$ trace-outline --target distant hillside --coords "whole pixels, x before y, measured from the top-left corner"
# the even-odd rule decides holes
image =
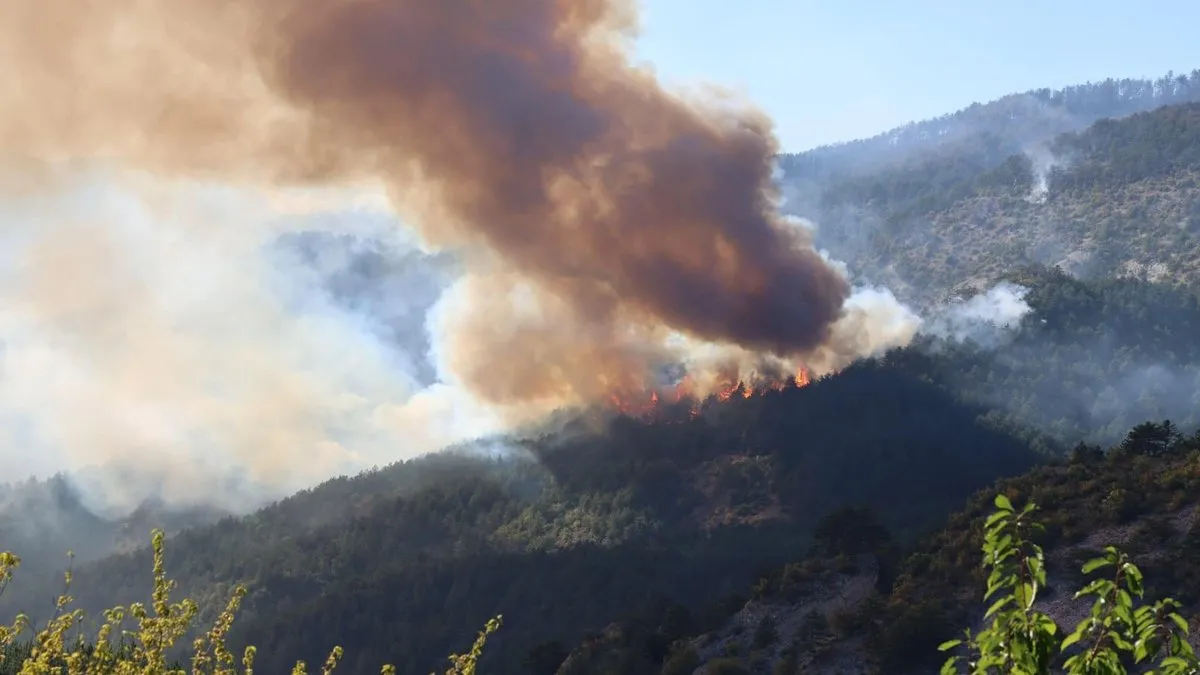
[[[855,144],[820,149],[781,159],[788,210],[818,223],[818,242],[863,279],[887,285],[911,302],[932,302],[963,283],[980,285],[1020,265],[1050,263],[1079,276],[1133,276],[1195,284],[1200,282],[1200,182],[1200,107],[1200,70],[1189,75],[1152,81],[1107,82],[1054,92],[1044,91],[1013,96]],[[837,170],[816,170],[828,164]]]
[[[990,154],[995,164],[1010,155],[1064,133],[1082,130],[1100,119],[1121,117],[1167,105],[1200,100],[1200,73],[1199,69],[1187,74],[1168,73],[1157,79],[1110,79],[1053,90],[1046,88],[1008,95],[987,103],[976,103],[964,109],[928,120],[916,121],[869,138],[824,146],[800,153],[788,153],[780,156],[780,165],[791,181],[822,183],[872,172],[939,154]]]
[[[1192,289],[1135,279],[1100,279],[1084,282],[1055,269],[1028,268],[1007,273],[1003,278],[1026,290],[1024,299],[1031,309],[1017,329],[960,335],[966,342],[925,339],[888,357],[913,360],[911,368],[923,372],[969,402],[989,409],[989,417],[1009,425],[1013,432],[1035,431],[1068,446],[1082,440],[1106,445],[1118,442],[1130,427],[1145,420],[1170,418],[1189,431],[1200,425],[1200,343],[1193,336],[1200,334],[1200,298]]]
[[[118,518],[106,517],[93,512],[72,480],[63,474],[44,480],[29,479],[19,483],[0,485],[0,549],[19,551],[23,560],[22,576],[34,587],[56,588],[61,586],[61,572],[68,564],[67,552],[73,553],[75,564],[86,564],[120,551],[135,550],[145,545],[147,532],[154,527],[174,533],[192,526],[213,523],[227,513],[213,507],[174,507],[158,501],[146,501],[130,513]],[[57,590],[46,590],[41,599],[49,601]]]

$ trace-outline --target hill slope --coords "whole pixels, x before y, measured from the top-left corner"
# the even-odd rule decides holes
[[[487,658],[506,671],[516,668],[530,648],[544,639],[574,640],[656,596],[704,602],[743,586],[761,566],[793,557],[806,547],[813,523],[846,499],[882,506],[892,498],[893,477],[902,475],[931,498],[889,511],[888,526],[912,536],[933,526],[974,489],[1031,466],[1036,457],[1021,441],[979,423],[981,411],[956,401],[949,392],[897,366],[864,363],[809,386],[719,404],[699,419],[648,423],[617,417],[600,433],[581,431],[526,441],[521,449],[533,458],[488,459],[466,455],[436,456],[321,487],[243,520],[230,520],[175,536],[168,549],[168,563],[185,591],[214,607],[237,579],[252,583],[243,636],[258,644],[263,668],[287,667],[280,657],[319,659],[335,640],[352,649],[363,670],[388,660],[415,674],[468,637],[487,616],[504,612],[507,626]],[[77,601],[93,610],[146,594],[148,554],[144,551],[81,567],[76,573]],[[36,596],[15,593],[6,604],[35,611]],[[394,486],[424,472],[421,489],[405,495]],[[326,512],[325,523],[296,516]],[[439,478],[434,467],[452,468]]]
[[[672,662],[671,641],[703,635],[696,657],[710,662],[772,647],[761,668],[789,657],[778,633],[800,630],[809,652],[837,656],[848,669],[883,664],[896,673],[919,663],[927,645],[969,608],[968,569],[974,562],[962,515],[901,566],[900,551],[939,525],[975,491],[1041,463],[1060,461],[1079,440],[1115,444],[1140,420],[1170,418],[1188,430],[1200,424],[1200,300],[1175,280],[1192,283],[1200,266],[1194,233],[1198,164],[1200,72],[1184,78],[1112,83],[1011,97],[871,140],[784,159],[793,210],[818,220],[820,242],[864,277],[889,283],[930,309],[952,292],[1006,281],[1031,309],[1014,328],[943,326],[915,345],[799,388],[708,404],[706,415],[570,421],[538,438],[500,439],[328,482],[252,514],[186,529],[168,542],[168,567],[210,616],[240,580],[252,587],[236,636],[260,646],[260,670],[285,670],[293,659],[320,660],[335,642],[347,647],[349,672],[365,672],[391,660],[405,673],[424,672],[497,612],[506,615],[506,626],[489,645],[485,666],[505,672],[555,672],[576,643],[568,672],[654,672]],[[58,587],[50,561],[78,537],[98,550],[118,548],[153,524],[178,529],[219,514],[169,514],[147,508],[133,520],[105,521],[79,507],[66,482],[8,490],[24,517],[0,522],[2,546],[33,554],[0,606],[44,616]],[[1036,469],[1026,480],[1062,488],[1084,480],[1085,510],[1151,503],[1130,492],[1152,486],[1144,458],[1097,461],[1086,446],[1075,464]],[[74,596],[92,611],[149,595],[149,552],[140,549],[78,565]],[[1164,468],[1172,496],[1192,487],[1182,465]],[[376,263],[329,282],[351,290]],[[762,628],[764,608],[786,612],[785,624]],[[396,342],[419,350],[423,336],[395,334]],[[810,609],[840,608],[821,623]],[[905,633],[909,625],[934,626],[928,635]],[[640,610],[641,622],[610,623]],[[63,523],[36,515],[67,514]],[[1058,272],[1032,263],[1062,263]]]
[[[1167,105],[1200,100],[1200,69],[1187,74],[1168,73],[1156,79],[1111,79],[1053,90],[1046,88],[1008,95],[987,103],[976,103],[966,108],[931,119],[910,123],[869,138],[819,147],[805,152],[783,154],[779,161],[790,180],[803,186],[819,186],[835,180],[875,172],[939,154],[961,154],[992,159],[983,164],[999,164],[1005,157],[1065,133],[1082,130],[1101,119],[1122,117]]]
[[[936,645],[959,634],[961,626],[978,626],[986,577],[978,563],[983,524],[997,490],[1015,502],[1036,501],[1046,532],[1039,541],[1046,549],[1050,576],[1038,604],[1068,633],[1086,613],[1087,603],[1072,602],[1065,590],[1079,588],[1087,581],[1079,567],[1109,545],[1121,546],[1146,573],[1148,601],[1170,596],[1181,602],[1193,625],[1200,610],[1200,491],[1200,434],[1184,436],[1167,424],[1146,423],[1132,429],[1122,443],[1105,453],[1098,446],[1081,448],[1070,459],[1040,467],[974,495],[941,531],[926,539],[902,559],[872,510],[844,509],[827,519],[809,556],[768,572],[741,593],[741,602],[727,602],[725,616],[694,614],[681,607],[662,606],[609,626],[601,635],[559,656],[558,675],[730,672],[765,674],[909,674],[935,672],[944,658]]]
[[[821,518],[849,503],[876,509],[896,541],[909,542],[936,525],[975,490],[1065,452],[1082,435],[1113,441],[1124,435],[1111,425],[1190,408],[1173,394],[1192,380],[1164,381],[1145,365],[1157,362],[1162,373],[1193,373],[1200,356],[1192,337],[1200,323],[1200,303],[1186,291],[1136,280],[1082,282],[1052,271],[1032,269],[1010,277],[1024,288],[1031,310],[1016,330],[986,329],[966,341],[929,341],[853,367],[805,387],[709,404],[706,414],[641,420],[618,416],[598,428],[582,420],[537,437],[444,453],[324,484],[247,517],[191,529],[171,539],[167,562],[186,593],[218,608],[236,580],[253,585],[238,637],[259,644],[264,665],[284,667],[280,655],[318,660],[333,642],[343,642],[363,670],[390,659],[414,673],[468,638],[487,617],[503,612],[507,625],[488,655],[492,666],[517,669],[533,647],[556,639],[566,645],[655,599],[685,604],[693,612],[745,588],[764,566],[794,559],[808,549]],[[147,595],[149,555],[143,550],[78,567],[75,596],[92,611]],[[46,581],[11,587],[3,605],[38,614],[57,587]]]
[[[1200,88],[1200,72],[1169,88],[1165,81],[1096,85],[1072,94],[1024,95],[961,111],[947,121],[929,121],[905,133],[925,140],[896,144],[910,149],[882,151],[883,138],[869,141],[854,153],[874,152],[896,157],[888,162],[837,160],[850,168],[823,173],[806,168],[832,149],[782,159],[787,210],[818,223],[818,244],[846,263],[857,276],[890,286],[902,296],[920,304],[935,301],[962,283],[980,285],[1023,264],[1054,264],[1083,277],[1131,276],[1196,284],[1200,279],[1200,199],[1196,195],[1200,173]],[[1071,105],[1047,101],[1081,100],[1067,123],[1058,124]],[[1016,104],[1031,97],[1044,102],[1032,108]]]

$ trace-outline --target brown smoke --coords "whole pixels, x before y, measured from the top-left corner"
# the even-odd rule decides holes
[[[733,111],[685,100],[664,90],[650,74],[629,66],[624,48],[637,23],[632,7],[614,0],[11,0],[0,4],[0,144],[0,175],[44,176],[73,163],[113,163],[162,175],[272,184],[384,180],[398,210],[433,244],[458,248],[476,265],[463,290],[470,299],[450,329],[447,360],[475,393],[497,404],[594,399],[608,389],[634,386],[673,353],[664,343],[669,328],[702,342],[735,345],[739,354],[767,353],[790,358],[845,351],[831,344],[851,288],[813,249],[807,231],[785,226],[775,214],[770,179],[776,147],[769,120],[755,111]]]

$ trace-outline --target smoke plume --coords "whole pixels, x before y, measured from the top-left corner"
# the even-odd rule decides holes
[[[844,272],[813,249],[811,229],[782,220],[771,181],[776,143],[764,114],[721,98],[688,99],[663,89],[650,72],[631,66],[626,51],[637,30],[635,7],[619,0],[180,0],[15,0],[0,5],[0,55],[8,73],[0,87],[0,191],[37,223],[4,227],[20,239],[4,301],[10,335],[60,335],[53,345],[6,352],[3,392],[12,409],[42,416],[36,427],[62,453],[157,456],[180,444],[233,455],[265,477],[303,451],[325,469],[360,456],[401,427],[428,423],[420,405],[494,411],[508,421],[655,385],[663,366],[682,363],[701,381],[807,367],[819,373],[911,338],[917,321],[886,292],[855,292]],[[278,220],[237,198],[200,212],[161,193],[211,194],[243,189],[383,187],[397,216],[418,232],[423,246],[452,252],[466,267],[428,319],[439,382],[428,390],[415,385],[411,370],[325,308],[299,315],[288,311],[260,254]],[[100,172],[140,199],[140,206],[63,211],[61,196],[81,186],[81,172]]]
[[[1013,336],[1023,320],[1033,310],[1025,299],[1030,289],[1010,282],[1000,282],[986,291],[964,299],[959,299],[946,304],[933,313],[922,325],[922,333],[953,342],[971,342],[986,348],[994,348],[1006,339]]]

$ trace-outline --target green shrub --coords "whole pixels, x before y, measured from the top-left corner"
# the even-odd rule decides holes
[[[984,599],[991,603],[985,614],[985,627],[976,635],[967,630],[963,639],[944,642],[939,649],[965,652],[950,657],[941,668],[943,675],[965,672],[974,675],[1007,673],[1025,675],[1046,675],[1058,669],[1070,675],[1125,675],[1128,664],[1158,664],[1151,672],[1160,675],[1200,674],[1200,663],[1187,641],[1188,624],[1177,612],[1179,604],[1168,598],[1151,604],[1142,602],[1143,578],[1141,571],[1119,549],[1109,546],[1101,556],[1085,562],[1081,572],[1090,578],[1074,598],[1093,598],[1091,611],[1069,634],[1059,637],[1059,628],[1049,616],[1033,607],[1046,582],[1043,549],[1031,540],[1043,527],[1032,519],[1037,507],[1031,502],[1018,512],[1007,497],[1001,494],[994,499],[995,510],[985,522],[983,562],[988,574]]]

